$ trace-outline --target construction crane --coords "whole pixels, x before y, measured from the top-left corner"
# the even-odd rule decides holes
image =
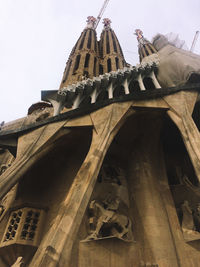
[[[106,8],[108,4],[109,0],[105,0],[103,5],[100,11],[98,17],[97,15],[97,20],[95,25],[95,29],[96,29],[99,23]]]
[[[190,51],[193,52],[198,38],[199,36],[199,31],[196,31],[192,44]]]

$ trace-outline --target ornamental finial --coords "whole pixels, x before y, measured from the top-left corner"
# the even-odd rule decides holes
[[[137,39],[139,43],[142,43],[144,39],[143,34],[143,33],[140,29],[136,29],[134,34],[137,36]]]
[[[95,17],[91,16],[88,16],[87,18],[87,22],[86,20],[87,24],[86,28],[96,29],[95,28],[96,24],[96,20],[97,21]]]
[[[109,29],[111,24],[111,20],[109,18],[105,18],[103,19],[104,29]]]
[[[140,29],[136,29],[134,34],[137,36],[138,44],[139,42],[138,47],[139,49],[138,50],[140,58],[140,61],[142,61],[144,57],[147,57],[155,53],[157,53],[157,51],[153,45],[145,38],[144,39],[143,33]]]

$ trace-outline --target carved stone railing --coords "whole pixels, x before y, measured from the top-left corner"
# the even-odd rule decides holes
[[[49,97],[48,99],[52,104],[54,108],[54,115],[58,115],[64,106],[68,108],[76,109],[85,105],[93,104],[102,100],[111,99],[125,95],[129,95],[135,90],[145,91],[150,88],[145,87],[144,80],[146,78],[150,78],[155,89],[160,89],[161,87],[157,81],[155,73],[158,67],[158,61],[154,60],[146,63],[139,64],[135,66],[127,67],[101,75],[92,79],[87,79],[68,86],[58,90],[56,99]],[[117,88],[120,88],[120,91],[116,97],[116,92]],[[137,86],[137,88],[130,85],[134,82]]]

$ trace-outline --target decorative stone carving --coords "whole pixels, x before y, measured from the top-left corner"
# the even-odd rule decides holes
[[[97,19],[96,18],[92,16],[88,16],[87,18],[87,22],[86,20],[87,24],[86,28],[96,29],[95,28]]]
[[[114,184],[121,185],[121,182],[119,177],[120,175],[120,169],[112,165],[108,165],[106,163],[103,167],[99,176],[99,178],[102,182]]]
[[[113,199],[114,198],[118,197],[120,200],[120,206],[123,206],[123,213],[125,212],[126,216],[128,213],[128,209],[130,205],[129,200],[129,194],[127,186],[127,182],[126,180],[124,170],[117,166],[119,166],[120,165],[114,162],[113,162],[109,164],[108,163],[104,163],[99,174],[98,180],[98,184],[96,188],[96,194],[93,198],[98,200],[102,202],[106,199],[107,199],[108,194],[112,195]]]
[[[22,267],[24,263],[23,259],[20,255],[20,257],[18,257],[16,261],[11,267]]]
[[[6,164],[2,164],[0,168],[0,175],[2,175],[6,170],[8,168],[12,165],[11,164],[7,164],[6,166]]]
[[[193,217],[195,226],[195,230],[199,232],[200,232],[200,203],[197,203],[197,205],[195,209],[194,208]]]
[[[118,210],[120,202],[120,199],[116,197],[117,198],[113,198],[109,196],[106,200],[101,203],[95,200],[92,200],[90,204],[89,209],[91,213],[90,221],[91,233],[87,238],[87,240],[96,240],[100,238],[115,237],[128,241],[132,241],[132,228],[131,230],[132,224],[130,218],[127,216],[119,213]]]
[[[0,244],[0,247],[3,247],[15,244],[16,246],[21,245],[28,245],[36,247],[39,243],[40,241],[40,237],[42,229],[42,225],[44,221],[45,213],[45,211],[41,209],[29,207],[23,207],[15,210],[11,212],[4,234]]]
[[[26,124],[28,124],[38,122],[43,120],[49,117],[53,114],[53,108],[51,107],[45,107],[38,109],[34,110],[31,114],[27,116],[27,119]]]
[[[194,211],[190,206],[188,201],[186,199],[183,204],[181,206],[183,218],[182,221],[182,229],[184,238],[186,242],[192,241],[200,239],[200,232],[199,234],[200,226],[200,216],[199,218],[200,210],[200,204],[198,204],[196,210]]]
[[[195,228],[193,220],[193,214],[192,210],[189,205],[189,203],[186,199],[183,204],[181,206],[182,211],[183,215],[182,224],[182,229],[183,231],[188,230],[195,230]]]
[[[37,116],[36,121],[41,121],[45,119],[50,116],[50,112],[46,110],[43,110],[40,115]]]
[[[85,241],[92,240],[96,240],[104,238],[109,238],[116,237],[123,240],[128,241],[133,241],[132,226],[131,220],[128,215],[129,202],[128,191],[125,176],[122,169],[118,167],[117,163],[113,162],[109,164],[106,161],[103,165],[99,174],[98,181],[93,199],[89,205],[89,234]]]
[[[104,29],[110,29],[111,25],[111,20],[109,18],[105,18],[103,19]]]

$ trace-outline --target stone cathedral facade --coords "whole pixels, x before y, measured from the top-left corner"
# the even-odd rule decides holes
[[[200,106],[199,98],[200,80],[200,57],[169,42],[165,36],[159,34],[150,42],[144,38],[141,30],[136,30],[140,63],[136,66],[132,66],[125,61],[121,47],[108,19],[104,19],[104,28],[99,40],[97,40],[94,17],[88,17],[87,25],[71,52],[65,68],[59,89],[54,91],[42,91],[42,100],[30,106],[27,117],[1,125],[0,136],[0,267],[95,267],[193,267],[200,266]]]

